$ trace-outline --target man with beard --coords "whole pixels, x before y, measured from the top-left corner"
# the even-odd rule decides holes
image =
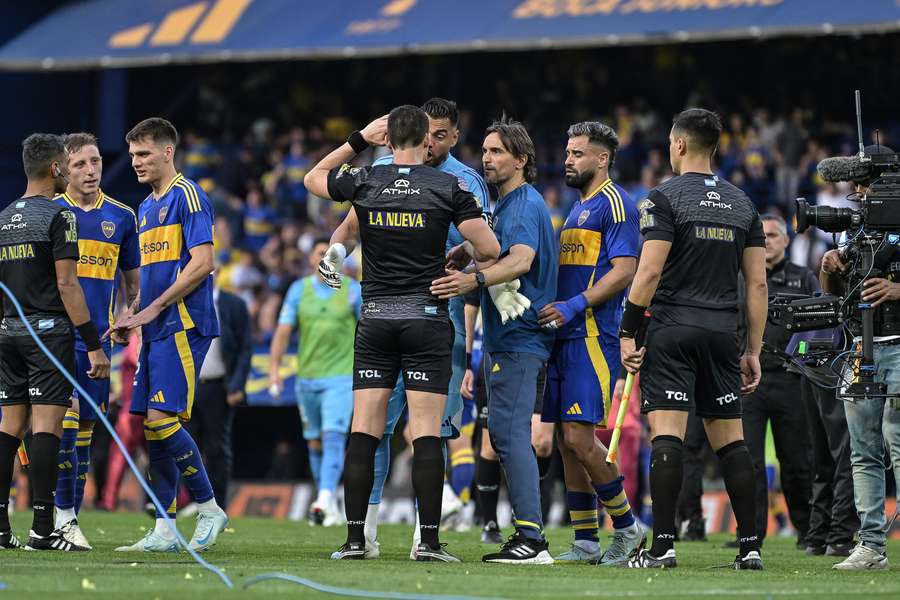
[[[606,565],[622,564],[644,540],[644,529],[636,523],[616,465],[605,462],[607,450],[594,436],[594,427],[606,425],[619,359],[618,331],[625,292],[636,271],[639,242],[638,211],[626,192],[608,177],[620,141],[612,128],[598,122],[580,122],[569,127],[565,166],[566,185],[580,190],[580,201],[574,204],[561,231],[556,300],[540,309],[540,325],[558,330],[548,365],[547,387],[542,416],[544,422],[557,423],[558,444],[563,462],[568,506],[576,539],[570,550],[555,558],[560,561],[598,563]],[[615,532],[611,546],[605,554],[601,554],[598,532],[598,497],[612,520]]]

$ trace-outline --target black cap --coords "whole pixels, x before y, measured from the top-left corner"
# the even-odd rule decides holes
[[[866,156],[870,156],[882,154],[892,154],[895,152],[888,147],[880,144],[874,144],[865,147],[864,152]]]

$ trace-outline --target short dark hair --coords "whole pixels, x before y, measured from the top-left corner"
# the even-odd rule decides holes
[[[702,108],[692,108],[683,111],[673,118],[673,129],[682,133],[691,140],[689,145],[694,145],[689,150],[697,152],[705,152],[711,155],[716,150],[723,127],[721,120],[716,113]]]
[[[586,121],[571,125],[567,131],[568,138],[583,136],[587,136],[590,143],[600,145],[609,150],[609,167],[612,167],[614,163],[616,152],[620,144],[618,136],[613,128],[603,123],[596,121]]]
[[[64,135],[64,143],[65,149],[68,154],[73,154],[79,151],[86,146],[98,146],[98,140],[96,136],[90,133],[81,132]]]
[[[324,237],[318,237],[316,238],[315,238],[311,247],[311,249],[314,249],[317,245],[321,244],[325,244],[325,245],[330,247],[331,243],[330,238]]]
[[[23,165],[26,176],[30,179],[45,177],[51,163],[66,155],[66,151],[62,136],[54,134],[35,133],[28,136],[22,143],[23,152],[22,153]]]
[[[430,118],[437,119],[447,119],[453,127],[457,127],[459,122],[459,112],[456,102],[438,97],[434,97],[425,102],[421,107]]]
[[[129,143],[143,140],[148,138],[156,143],[170,143],[174,146],[178,146],[179,138],[178,133],[172,122],[160,117],[152,117],[143,120],[136,125],[126,134],[125,141]]]
[[[420,108],[412,105],[401,105],[390,111],[388,118],[388,140],[393,148],[400,149],[414,147],[423,143],[428,132],[429,127],[427,114]]]
[[[486,130],[485,137],[495,132],[500,138],[505,149],[518,158],[526,157],[526,163],[524,169],[524,177],[527,183],[535,183],[537,176],[535,146],[526,129],[521,123],[503,115],[499,120],[495,120]]]

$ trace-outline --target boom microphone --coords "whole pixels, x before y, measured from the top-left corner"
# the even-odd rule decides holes
[[[820,177],[827,182],[854,182],[860,180],[866,180],[870,177],[871,167],[869,163],[862,163],[858,156],[851,157],[832,157],[823,159],[817,166],[817,170]]]

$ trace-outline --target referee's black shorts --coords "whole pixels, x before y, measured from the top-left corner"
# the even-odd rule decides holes
[[[643,414],[658,410],[672,410],[689,411],[693,404],[697,417],[716,419],[739,418],[741,414],[740,387],[740,353],[736,336],[693,326],[665,324],[651,321],[647,336],[647,352],[641,371],[640,382]]]
[[[16,336],[0,335],[0,406],[31,404],[32,405],[50,405],[71,406],[72,385],[43,352],[30,336]],[[41,335],[41,341],[60,362],[70,374],[75,372],[74,335]]]
[[[421,318],[387,319],[364,317],[357,324],[354,353],[353,389],[394,389],[398,375],[402,373],[406,390],[443,394],[447,394],[452,368],[452,348],[454,336],[454,327],[448,318]]]

